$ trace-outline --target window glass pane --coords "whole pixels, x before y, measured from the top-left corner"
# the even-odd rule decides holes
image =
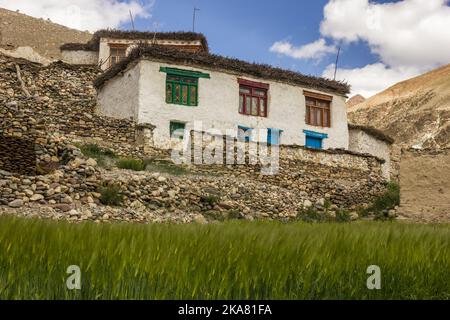
[[[245,114],[250,114],[251,110],[251,97],[249,96],[247,96],[245,97],[246,101],[245,110]]]
[[[264,117],[265,115],[266,117],[266,107],[265,109],[266,104],[265,99],[260,99],[260,116]]]
[[[244,97],[245,96],[241,95],[239,97],[239,113],[243,113],[244,111]]]
[[[167,78],[167,80],[171,81],[175,81],[180,82],[180,77],[171,75],[168,75]]]
[[[197,84],[197,79],[193,78],[184,77],[183,79],[182,77],[182,81],[185,83],[193,84]]]
[[[322,125],[322,110],[317,108],[315,109],[316,117],[316,121],[315,125],[320,126]]]
[[[177,84],[175,84],[175,93],[174,102],[176,103],[180,103],[181,99],[181,85]]]
[[[324,127],[330,127],[329,119],[330,119],[329,117],[330,113],[329,115],[329,110],[325,109],[324,109],[323,113],[324,121]]]
[[[310,108],[308,105],[306,108],[306,122],[307,124],[311,124],[310,113]]]
[[[258,106],[259,108],[258,100],[260,100],[256,97],[252,97],[252,106],[251,113],[253,116],[257,116],[258,114]]]
[[[307,96],[306,101],[306,105],[315,106],[315,100],[311,98],[308,98]]]
[[[187,85],[183,85],[182,88],[182,103],[185,105],[189,104],[188,103],[188,87]]]
[[[321,101],[319,99],[317,103],[318,105],[319,106],[323,108],[327,108],[329,107],[329,103],[325,101]]]
[[[251,89],[247,87],[241,86],[240,87],[240,93],[249,94],[251,93]]]
[[[310,108],[310,116],[311,122],[310,120],[310,125],[316,125],[317,121],[316,123],[316,113],[314,108]]]
[[[172,94],[173,84],[171,83],[167,83],[166,86],[166,101],[169,103],[173,102],[172,101]]]
[[[185,124],[184,123],[174,122],[170,122],[170,133],[171,137],[177,138],[179,139],[183,139],[184,132],[185,128]]]
[[[190,105],[192,106],[196,106],[197,104],[197,87],[195,86],[191,86],[189,87],[190,93]]]
[[[265,97],[266,93],[266,91],[262,89],[254,89],[253,94],[258,96]]]

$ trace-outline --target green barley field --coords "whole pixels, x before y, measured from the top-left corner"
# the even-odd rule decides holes
[[[101,225],[92,223],[76,224],[6,217],[0,217],[0,299],[450,299],[450,225],[415,225],[392,222],[361,222],[349,224],[319,224],[263,222],[230,222],[206,225],[141,225],[131,224]],[[71,265],[78,265],[81,270],[81,290],[68,290],[66,286],[67,268]],[[371,264],[381,267],[381,290],[368,290],[366,284],[368,276],[367,269]]]

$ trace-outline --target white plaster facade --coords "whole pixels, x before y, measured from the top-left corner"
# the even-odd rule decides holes
[[[383,177],[390,181],[391,175],[391,145],[387,142],[373,136],[367,133],[360,129],[356,129],[351,128],[349,131],[349,150],[360,153],[370,154],[377,157],[385,160],[385,162],[382,166]]]
[[[61,50],[62,57],[63,61],[70,64],[83,65],[95,65],[97,64],[99,59],[98,56],[98,52],[94,51],[78,50]]]
[[[138,122],[138,113],[141,95],[140,94],[140,89],[139,85],[140,79],[140,68],[136,67],[129,68],[125,73],[115,78],[110,80],[107,85],[102,87],[102,88],[98,93],[98,107],[97,111],[101,114],[120,119],[132,119]]]
[[[150,123],[156,127],[153,133],[154,145],[161,148],[167,148],[170,140],[170,121],[185,122],[187,130],[193,129],[194,121],[201,121],[204,131],[213,128],[221,130],[225,134],[225,130],[233,130],[236,136],[239,125],[255,129],[264,129],[261,137],[255,137],[254,141],[267,141],[267,128],[283,130],[281,137],[281,144],[305,146],[306,138],[303,130],[308,130],[328,134],[328,138],[323,141],[323,149],[337,148],[348,149],[349,137],[347,119],[347,110],[344,96],[304,88],[300,86],[247,76],[234,74],[224,70],[214,70],[203,67],[193,67],[153,60],[141,59],[107,82],[99,90],[98,96],[99,112],[104,115],[119,118],[132,118],[139,124]],[[210,74],[210,79],[200,78],[198,88],[198,106],[192,107],[166,103],[165,92],[167,74],[159,71],[161,67],[175,68],[206,73]],[[239,104],[239,87],[238,78],[269,84],[268,97],[268,118],[242,115],[238,112]],[[331,104],[331,128],[310,126],[305,123],[306,104],[303,89],[332,96],[333,100]]]
[[[200,48],[203,46],[200,40],[187,41],[181,40],[161,40],[137,39],[127,39],[105,38],[101,38],[100,40],[98,56],[98,62],[102,69],[105,70],[109,68],[109,62],[111,45],[122,45],[127,46],[126,55],[127,55],[140,44],[144,44],[148,45],[153,43],[158,45],[175,46],[197,46]]]

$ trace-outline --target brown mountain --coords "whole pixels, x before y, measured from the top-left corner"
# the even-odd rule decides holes
[[[357,124],[370,125],[384,131],[389,135],[395,138],[400,145],[406,147],[437,148],[445,148],[450,147],[450,64],[422,75],[399,83],[357,105],[349,108],[349,120]]]
[[[50,60],[56,60],[61,58],[60,50],[59,48],[62,44],[70,42],[86,42],[91,39],[92,34],[68,28],[58,24],[53,23],[48,20],[35,18],[24,14],[0,8],[0,49],[5,50],[14,51],[19,48],[30,47],[41,56]]]
[[[348,99],[346,103],[348,108],[350,108],[365,101],[367,99],[362,96],[363,95],[358,94]]]

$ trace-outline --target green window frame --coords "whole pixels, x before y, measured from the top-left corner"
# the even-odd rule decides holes
[[[193,107],[198,106],[198,96],[199,78],[210,78],[210,75],[205,73],[195,71],[179,69],[175,68],[161,67],[159,72],[164,72],[167,74],[166,79],[166,85],[165,89],[166,93],[166,103]]]
[[[186,125],[186,123],[178,121],[170,121],[170,128],[169,126],[170,134],[171,139],[172,137],[174,132],[178,130],[183,130],[184,132]],[[181,140],[183,139],[183,135],[178,135],[177,138]]]
[[[188,106],[198,106],[198,78],[180,76],[167,74],[166,83],[166,102],[170,104],[174,104]]]

